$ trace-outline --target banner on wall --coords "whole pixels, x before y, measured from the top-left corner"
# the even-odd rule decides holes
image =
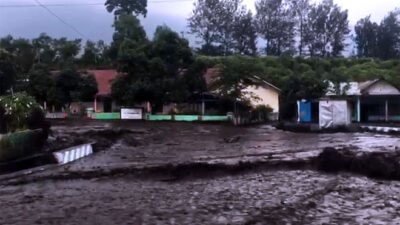
[[[319,122],[320,128],[332,128],[338,126],[345,126],[350,124],[351,122],[351,110],[350,106],[347,101],[333,100],[324,100],[319,102]]]
[[[121,119],[138,120],[142,120],[143,118],[143,110],[140,108],[122,108],[121,111]]]

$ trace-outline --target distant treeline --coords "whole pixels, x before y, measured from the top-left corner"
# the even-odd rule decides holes
[[[319,3],[312,4],[310,0],[258,0],[255,4],[256,11],[254,15],[242,5],[241,0],[198,0],[191,16],[188,20],[191,32],[202,40],[202,47],[197,50],[203,54],[216,56],[237,54],[248,55],[264,54],[270,56],[299,56],[322,57],[341,57],[346,47],[350,45],[349,40],[354,41],[356,48],[350,50],[353,57],[367,57],[386,59],[400,58],[400,10],[393,9],[379,24],[371,22],[370,16],[359,20],[355,28],[355,35],[349,35],[351,30],[349,24],[347,10],[343,10],[332,0],[324,0]],[[262,38],[266,45],[258,52],[256,41],[258,37]]]
[[[197,49],[190,48],[188,40],[166,26],[159,26],[156,30],[153,39],[149,39],[138,18],[139,15],[145,16],[147,12],[147,1],[106,0],[107,10],[115,15],[113,40],[109,45],[101,41],[96,42],[88,41],[83,45],[80,39],[53,38],[45,34],[31,40],[7,36],[0,39],[0,95],[12,91],[27,91],[40,102],[51,102],[55,105],[62,105],[77,99],[84,101],[92,99],[97,90],[94,79],[86,75],[82,81],[77,75],[77,71],[89,68],[116,68],[125,75],[117,77],[113,85],[112,95],[119,103],[128,106],[138,102],[149,102],[156,107],[169,102],[183,102],[200,93],[208,91],[203,76],[208,67],[218,67],[218,78],[212,88],[219,91],[222,96],[235,101],[239,99],[245,100],[246,96],[242,91],[250,76],[259,76],[282,89],[283,102],[293,107],[295,99],[320,97],[327,89],[327,79],[335,84],[352,81],[361,81],[382,78],[400,87],[400,64],[395,59],[400,58],[400,28],[399,11],[390,12],[380,24],[372,23],[368,16],[357,23],[353,39],[356,43],[357,49],[352,58],[341,58],[349,36],[348,13],[330,0],[325,0],[317,4],[311,4],[309,0],[257,0],[255,16],[243,6],[240,0],[198,0],[191,16],[188,21],[191,32],[203,41],[201,48]],[[256,48],[256,39],[261,36],[265,41],[265,48],[260,51]],[[62,75],[55,79],[51,71],[60,70]],[[296,110],[289,109],[281,111],[291,112]]]

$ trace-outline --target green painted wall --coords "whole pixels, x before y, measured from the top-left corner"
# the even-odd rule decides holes
[[[190,122],[199,121],[214,122],[212,121],[216,122],[221,121],[219,122],[227,121],[229,120],[228,116],[208,116],[188,115],[173,115],[175,116],[169,115],[146,115],[146,120],[151,121],[171,121]]]
[[[228,116],[202,116],[202,121],[227,121],[229,120]]]
[[[121,114],[119,113],[93,113],[92,116],[93,119],[102,120],[112,120],[121,119]]]
[[[0,137],[0,162],[8,161],[17,159],[25,157],[37,152],[41,151],[44,143],[45,142],[45,138],[41,130],[26,130],[28,131],[17,132],[1,136]]]
[[[185,122],[199,121],[199,116],[195,115],[175,115],[174,118],[175,121],[187,121]]]
[[[170,115],[147,115],[147,120],[152,121],[170,121],[172,120],[172,116]]]

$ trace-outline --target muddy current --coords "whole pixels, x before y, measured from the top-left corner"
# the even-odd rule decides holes
[[[0,210],[0,224],[400,224],[400,195],[400,145],[397,134],[388,135],[368,133],[344,133],[326,134],[294,133],[277,130],[271,126],[235,127],[225,124],[113,122],[72,121],[54,123],[52,135],[47,146],[47,151],[53,151],[84,143],[94,143],[94,155],[64,166],[59,166],[26,176],[9,179],[0,179],[0,200],[3,206]]]

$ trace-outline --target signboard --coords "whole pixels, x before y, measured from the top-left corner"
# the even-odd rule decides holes
[[[124,108],[122,109],[121,110],[121,119],[141,120],[143,119],[142,111],[144,111],[140,108],[134,108],[126,109],[128,108]]]

